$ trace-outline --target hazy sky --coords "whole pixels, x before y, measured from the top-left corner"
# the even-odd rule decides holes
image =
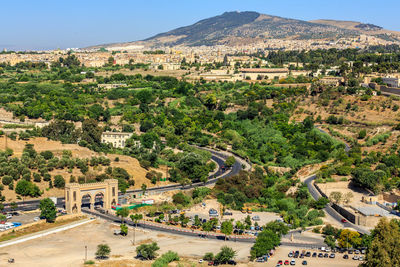
[[[66,48],[71,47],[82,47],[99,44],[139,40],[179,27],[189,25],[202,19],[221,14],[226,11],[256,11],[261,13],[305,20],[320,19],[354,20],[378,25],[391,30],[400,30],[400,22],[399,18],[400,4],[399,0],[299,0],[154,0],[58,0],[0,0],[1,13],[0,18],[0,49],[6,48],[10,50]]]

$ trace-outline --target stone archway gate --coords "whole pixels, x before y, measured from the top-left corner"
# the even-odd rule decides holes
[[[114,179],[107,179],[103,182],[82,184],[76,183],[72,183],[66,184],[65,189],[65,206],[67,213],[81,213],[82,197],[88,195],[91,197],[90,204],[91,209],[94,209],[95,197],[99,193],[103,194],[103,209],[110,209],[112,205],[117,204],[118,200],[118,180]]]

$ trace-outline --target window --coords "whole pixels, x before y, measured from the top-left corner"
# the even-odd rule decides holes
[[[76,191],[74,191],[73,194],[73,201],[76,201]]]
[[[112,190],[112,195],[114,198],[115,194],[115,187],[113,187]]]

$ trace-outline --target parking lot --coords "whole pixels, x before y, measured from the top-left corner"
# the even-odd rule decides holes
[[[25,212],[17,211],[18,215],[13,215],[12,218],[11,218],[6,221],[11,222],[18,222],[22,224],[25,224],[34,222],[34,218],[39,216],[40,215],[40,211],[33,211]],[[11,211],[10,213],[12,213]]]
[[[294,266],[289,264],[293,259],[296,266],[303,266],[301,262],[306,261],[308,266],[329,267],[336,267],[357,266],[363,262],[361,261],[351,259],[355,254],[350,254],[348,259],[343,259],[343,256],[348,253],[342,253],[336,252],[334,258],[330,258],[331,252],[327,253],[329,257],[325,257],[326,253],[319,250],[314,250],[297,248],[282,246],[277,249],[275,253],[267,262],[263,263],[256,263],[255,266],[277,266],[278,262],[282,260],[282,266],[285,266],[285,262],[286,260],[288,264],[286,266]],[[310,257],[299,258],[288,257],[289,253],[299,251],[300,255],[304,249],[305,253],[309,252]],[[317,253],[315,257],[313,257],[313,253]],[[322,253],[323,257],[317,256]]]

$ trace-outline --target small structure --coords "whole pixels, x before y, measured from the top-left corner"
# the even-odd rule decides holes
[[[93,210],[96,203],[96,199],[101,200],[102,205],[104,209],[111,209],[111,206],[117,204],[118,196],[118,180],[114,179],[107,179],[103,182],[82,184],[76,183],[70,183],[65,186],[65,208],[68,214],[76,213],[80,213],[82,205],[83,199],[89,199],[90,210]]]
[[[130,138],[133,134],[134,133],[122,132],[103,132],[101,136],[101,142],[104,143],[108,143],[113,145],[113,147],[118,148],[124,148],[126,144],[126,140]]]

